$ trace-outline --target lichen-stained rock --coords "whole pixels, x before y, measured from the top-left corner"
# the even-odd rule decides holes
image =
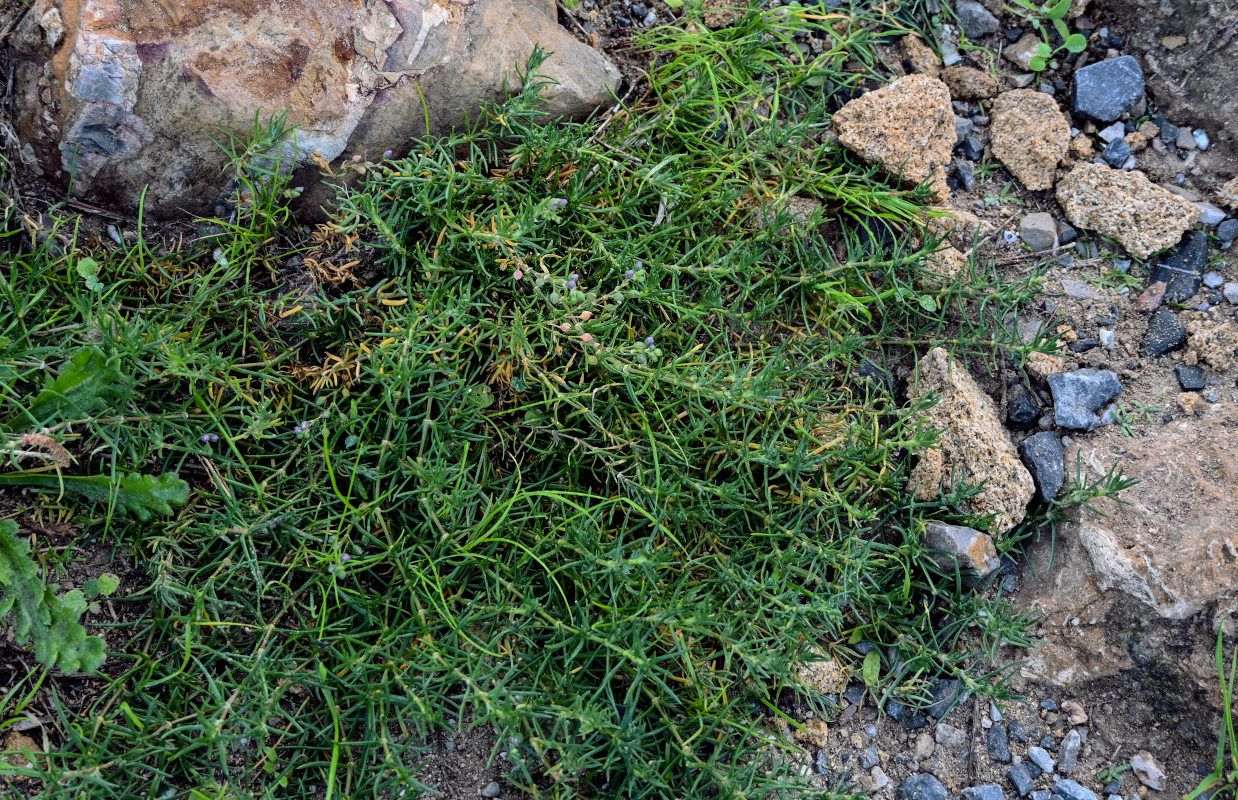
[[[908,183],[916,184],[932,176],[948,163],[955,140],[954,117],[948,89],[940,80],[924,75],[912,75],[898,79],[887,86],[850,101],[834,115],[833,122],[839,141],[871,164],[878,164],[891,175],[900,176]],[[944,179],[944,169],[939,174]]]
[[[1029,90],[1013,90],[1002,93],[994,100],[991,111],[992,124],[990,145],[993,153],[1029,190],[1042,190],[1052,188],[1055,170],[1066,155],[1070,142],[1070,124],[1051,96],[1040,92]]]
[[[1201,212],[1197,205],[1154,184],[1139,171],[1123,171],[1092,163],[1079,163],[1057,183],[1056,196],[1071,224],[1116,239],[1134,257],[1144,259],[1156,252],[1178,244],[1183,234],[1198,218]]]
[[[994,515],[992,530],[995,535],[1005,533],[1023,520],[1034,490],[1033,479],[1021,462],[1001,422],[995,404],[979,387],[961,364],[954,362],[943,348],[934,348],[919,362],[915,379],[907,392],[913,401],[933,394],[940,400],[927,414],[926,423],[941,431],[937,448],[920,453],[921,458],[911,475],[911,482],[918,497],[928,499],[940,490],[951,491],[956,477],[984,488],[965,502],[968,511],[979,516]]]
[[[315,152],[329,163],[354,156],[378,160],[387,149],[406,151],[412,138],[426,135],[423,95],[432,133],[445,132],[477,117],[481,102],[502,100],[506,75],[509,89],[519,84],[515,69],[523,68],[536,43],[553,54],[540,71],[559,82],[545,91],[551,116],[580,117],[609,101],[621,75],[601,53],[578,42],[556,22],[554,0],[300,0],[36,0],[13,35],[18,138],[47,177],[71,184],[76,195],[114,207],[135,209],[145,187],[147,213],[205,212],[223,189],[223,155],[210,137],[243,136],[256,119],[287,110],[287,122],[296,126],[295,155],[299,165],[313,165]]]

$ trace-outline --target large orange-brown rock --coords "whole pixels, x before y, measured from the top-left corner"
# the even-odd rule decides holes
[[[411,138],[426,135],[423,95],[432,133],[447,131],[476,116],[482,101],[502,99],[505,76],[511,87],[536,43],[553,54],[541,71],[560,82],[546,92],[549,115],[580,117],[608,101],[621,76],[601,53],[577,42],[557,23],[552,0],[35,0],[14,34],[19,95],[17,127],[27,165],[67,184],[80,196],[132,209],[147,186],[146,205],[156,213],[205,210],[222,189],[222,155],[210,138],[245,133],[257,116],[288,111],[288,122],[297,125],[295,148],[299,164],[313,164],[315,151],[328,162],[350,157],[377,158],[387,149],[406,149]]]

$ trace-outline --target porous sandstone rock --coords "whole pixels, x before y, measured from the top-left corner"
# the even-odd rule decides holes
[[[920,361],[909,395],[913,401],[933,394],[940,401],[926,413],[926,422],[941,432],[936,448],[924,451],[910,477],[917,497],[929,499],[940,490],[951,491],[956,477],[973,485],[984,485],[980,492],[963,502],[967,510],[979,516],[993,515],[993,535],[1003,534],[1023,520],[1034,490],[1033,479],[1021,462],[1002,424],[995,404],[979,387],[961,364],[955,363],[942,348],[934,348]]]
[[[1092,138],[1082,133],[1072,138],[1070,145],[1070,152],[1075,156],[1082,159],[1091,157],[1094,151]]]
[[[1032,376],[1041,381],[1047,381],[1049,376],[1069,371],[1075,363],[1064,357],[1034,351],[1027,354],[1026,369]]]
[[[144,193],[147,214],[204,213],[225,189],[224,155],[211,138],[244,137],[256,118],[287,111],[287,120],[297,131],[284,150],[313,180],[317,158],[338,164],[354,156],[377,160],[389,149],[406,153],[411,139],[427,135],[425,109],[431,133],[447,132],[477,117],[482,101],[499,101],[520,82],[516,70],[524,67],[535,44],[552,54],[539,71],[559,82],[545,90],[546,112],[553,117],[582,117],[611,100],[621,74],[600,52],[580,43],[557,23],[554,0],[98,0],[36,0],[13,35],[18,134],[36,170],[73,188],[75,195],[107,207],[134,210]]]
[[[1183,233],[1199,218],[1200,210],[1195,204],[1151,183],[1143,173],[1136,171],[1123,171],[1092,163],[1079,163],[1057,183],[1056,196],[1071,224],[1116,239],[1131,255],[1142,259],[1178,243]]]
[[[1223,185],[1217,192],[1217,199],[1220,204],[1238,212],[1238,177],[1235,177]]]
[[[1056,168],[1065,156],[1070,143],[1070,124],[1051,96],[1040,92],[1029,90],[1012,90],[999,95],[993,103],[992,112],[991,148],[993,153],[1028,190],[1043,190],[1052,188]]]
[[[945,69],[941,72],[941,79],[948,87],[953,99],[967,101],[987,99],[996,95],[1000,89],[997,81],[989,74],[976,68],[953,66]]]
[[[969,264],[969,258],[956,247],[947,244],[925,257],[926,272],[920,274],[915,282],[916,288],[922,291],[937,289],[949,284],[965,274]]]
[[[931,77],[938,77],[942,71],[941,61],[936,52],[916,34],[910,34],[900,39],[899,48],[903,60],[910,68],[912,72],[927,75]]]
[[[962,251],[967,252],[971,250],[978,236],[985,236],[992,227],[969,211],[947,207],[934,206],[929,210],[943,212],[944,216],[927,216],[924,222],[925,232],[931,236],[947,239],[950,244]]]
[[[867,163],[880,165],[883,170],[912,184],[940,176],[944,186],[944,165],[949,162],[955,138],[954,117],[948,89],[940,80],[924,75],[911,75],[898,79],[885,87],[850,101],[834,115],[833,122],[840,143],[857,153]]]
[[[1216,318],[1215,313],[1201,314],[1198,318],[1187,322],[1186,327],[1189,337],[1187,344],[1187,362],[1204,362],[1219,372],[1227,372],[1238,363],[1238,324],[1231,320],[1222,321]]]
[[[703,20],[708,28],[717,29],[730,26],[742,16],[742,3],[735,0],[705,0],[702,4]]]

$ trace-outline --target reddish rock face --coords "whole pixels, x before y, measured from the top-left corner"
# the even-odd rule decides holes
[[[426,134],[424,99],[432,133],[446,131],[475,116],[481,102],[501,98],[504,77],[523,64],[536,43],[554,54],[542,71],[561,82],[547,93],[550,115],[579,117],[609,101],[620,74],[601,54],[571,38],[556,22],[553,2],[520,0],[37,0],[16,30],[18,123],[25,165],[71,186],[79,197],[135,208],[146,188],[146,206],[155,215],[204,211],[223,189],[222,154],[210,139],[243,134],[257,117],[285,111],[299,132],[285,154],[304,164],[353,156],[376,157],[385,150],[406,148],[410,139]]]

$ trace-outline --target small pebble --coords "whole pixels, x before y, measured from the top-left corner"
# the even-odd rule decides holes
[[[1125,128],[1122,122],[1116,122],[1111,125],[1099,131],[1098,136],[1107,144],[1124,137],[1125,133]]]
[[[1104,160],[1112,167],[1116,169],[1122,168],[1125,163],[1131,156],[1131,150],[1129,145],[1121,138],[1116,138],[1106,147],[1102,154]]]
[[[480,790],[481,797],[494,798],[500,794],[501,788],[497,782],[492,781]]]
[[[1034,789],[1034,782],[1027,768],[1027,763],[1012,766],[1007,772],[1007,778],[1014,787],[1020,797],[1025,797]]]
[[[1052,773],[1055,768],[1055,763],[1052,758],[1046,750],[1040,747],[1032,747],[1028,749],[1028,758],[1038,766],[1044,773]]]
[[[1223,221],[1219,224],[1215,232],[1221,249],[1228,249],[1238,237],[1238,219],[1231,218]]]
[[[1058,771],[1065,776],[1073,773],[1076,768],[1082,742],[1082,738],[1078,729],[1072,729],[1067,733],[1062,742],[1059,755]]]
[[[888,700],[884,707],[885,713],[893,720],[897,722],[907,718],[908,710],[906,705],[896,700]]]
[[[1082,281],[1071,279],[1063,279],[1061,282],[1064,294],[1074,299],[1083,300],[1093,299],[1097,296],[1096,291],[1092,286]]]
[[[1199,223],[1210,228],[1216,226],[1225,219],[1225,212],[1210,202],[1200,202],[1195,204],[1200,211]]]
[[[1205,150],[1209,147],[1210,141],[1206,132],[1202,129],[1196,129],[1193,134],[1194,143],[1199,150]]]
[[[1115,347],[1115,331],[1108,329],[1103,329],[1099,331],[1098,336],[1101,346],[1107,350],[1113,350]]]
[[[1000,786],[993,784],[987,784],[965,789],[962,792],[962,800],[1004,800],[1004,793]]]
[[[1227,301],[1232,304],[1238,304],[1238,283],[1232,282],[1224,284],[1223,295],[1226,300]]]
[[[1203,277],[1203,283],[1206,287],[1215,289],[1222,286],[1224,282],[1223,276],[1215,272],[1208,272]]]
[[[931,774],[921,773],[903,779],[896,792],[896,800],[947,800],[949,794],[941,781]]]
[[[1003,763],[1011,763],[1012,755],[1010,750],[1006,726],[995,723],[989,731],[987,739],[988,749],[991,759]]]
[[[974,165],[967,161],[959,161],[955,163],[954,174],[963,189],[969,191],[973,189],[975,185],[975,169]]]

